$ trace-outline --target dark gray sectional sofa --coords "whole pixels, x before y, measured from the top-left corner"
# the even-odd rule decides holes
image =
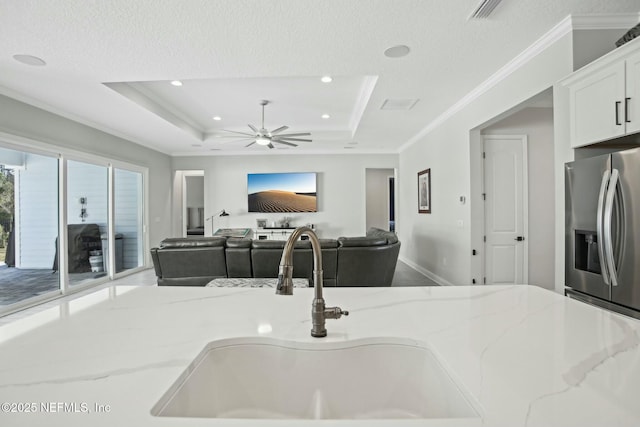
[[[192,237],[188,238],[169,238],[162,241],[160,247],[150,249],[157,279],[158,285],[187,286],[203,286],[215,278],[276,278],[285,241],[244,239],[217,237]],[[371,227],[364,237],[341,237],[337,239],[320,239],[323,264],[323,285],[330,287],[365,286],[390,286],[393,278],[400,248],[400,244],[395,233]],[[311,244],[307,239],[296,242],[293,258],[293,277],[298,278],[307,278],[312,284],[313,272],[313,257]]]

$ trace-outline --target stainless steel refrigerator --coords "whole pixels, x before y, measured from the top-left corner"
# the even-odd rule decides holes
[[[565,210],[566,214],[565,233],[566,250],[565,277],[566,295],[640,319],[640,148],[570,162],[565,165]]]

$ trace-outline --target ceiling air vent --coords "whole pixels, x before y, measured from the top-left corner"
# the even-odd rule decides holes
[[[481,0],[480,4],[476,8],[472,13],[468,19],[485,19],[489,17],[489,16],[502,0]]]
[[[380,108],[382,110],[410,110],[418,101],[418,99],[386,99]]]

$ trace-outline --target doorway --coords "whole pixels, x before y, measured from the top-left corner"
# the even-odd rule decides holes
[[[395,216],[396,203],[395,202],[395,169],[389,168],[367,168],[365,173],[366,177],[366,229],[373,227],[383,229],[389,231],[395,231],[396,227]]]
[[[526,284],[528,280],[528,206],[527,135],[483,135],[482,139],[483,153],[483,188],[484,210],[484,284]]]
[[[182,226],[183,230],[183,237],[200,236],[204,235],[204,171],[185,171],[183,175],[183,207],[182,211],[183,222]]]

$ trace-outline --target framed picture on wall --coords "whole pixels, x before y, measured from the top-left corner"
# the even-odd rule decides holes
[[[431,174],[430,169],[431,168],[418,172],[418,213],[431,213]]]

